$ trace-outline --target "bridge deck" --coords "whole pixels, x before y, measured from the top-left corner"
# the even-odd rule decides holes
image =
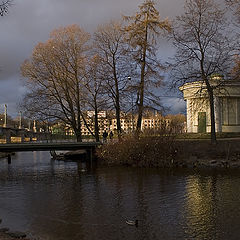
[[[60,150],[67,150],[92,149],[102,144],[99,142],[78,142],[80,143],[75,142],[73,143],[65,142],[63,143],[27,143],[7,144],[0,144],[0,152],[14,152],[33,151],[41,151]]]

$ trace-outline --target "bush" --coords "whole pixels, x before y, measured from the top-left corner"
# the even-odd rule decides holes
[[[103,146],[97,150],[97,155],[101,163],[109,165],[121,165],[141,167],[188,167],[192,168],[197,167],[212,167],[212,161],[216,161],[216,166],[230,166],[238,163],[240,169],[240,139],[233,140],[223,139],[218,141],[217,145],[212,145],[210,140],[193,140],[189,139],[185,140],[177,140],[173,137],[169,135],[165,135],[163,136],[145,136],[138,140],[132,137],[125,138],[122,142],[112,142]]]
[[[97,155],[101,160],[102,163],[110,165],[123,165],[145,167],[162,167],[171,166],[174,164],[177,154],[177,146],[174,138],[170,136],[155,137],[153,136],[146,137],[148,136],[137,139],[130,137],[125,138],[120,142],[112,142],[108,144],[104,145],[97,151]]]

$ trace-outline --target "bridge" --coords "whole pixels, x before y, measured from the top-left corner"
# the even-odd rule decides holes
[[[36,138],[38,140],[43,140],[49,138],[50,134],[51,133],[43,133],[39,132],[29,131],[25,129],[19,128],[20,129],[16,128],[4,127],[0,126],[0,136],[4,136],[5,138],[6,143],[11,143],[11,138],[14,137],[20,137],[22,143],[23,142],[25,141],[25,138],[29,138],[30,142],[33,138]]]
[[[78,150],[82,149],[89,150],[94,149],[102,143],[98,142],[66,142],[58,143],[60,142],[56,143],[30,143],[4,144],[0,144],[0,152],[14,152],[33,151],[42,151],[61,150]]]
[[[7,152],[9,153],[8,158],[8,162],[10,165],[11,161],[11,157],[10,153],[13,152],[36,151],[44,151],[65,150],[78,150],[82,149],[86,150],[88,157],[92,163],[93,152],[96,147],[101,145],[101,143],[99,142],[64,142],[58,143],[60,142],[56,143],[30,143],[4,144],[0,144],[0,152]]]

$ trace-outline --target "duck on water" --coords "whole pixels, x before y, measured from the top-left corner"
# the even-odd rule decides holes
[[[127,225],[138,227],[138,220],[126,220],[126,224],[129,224]]]

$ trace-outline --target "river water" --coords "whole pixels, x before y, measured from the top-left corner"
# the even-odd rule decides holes
[[[174,171],[166,170],[125,168],[121,167],[115,168],[98,167],[90,170],[83,164],[67,162],[52,161],[48,152],[23,152],[15,155],[12,160],[12,164],[8,165],[6,160],[0,160],[0,217],[4,220],[0,227],[8,227],[12,230],[24,231],[37,239],[50,240],[72,240],[76,239],[87,240],[112,240],[123,239],[127,240],[182,239],[240,239],[240,174],[236,171],[206,171],[180,170]],[[134,220],[139,219],[138,227],[126,225],[126,220]]]

